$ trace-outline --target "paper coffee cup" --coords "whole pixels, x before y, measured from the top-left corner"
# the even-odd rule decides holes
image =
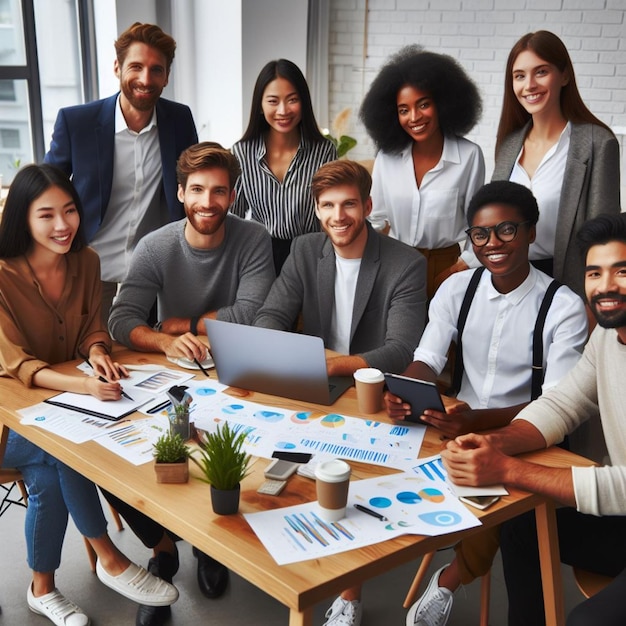
[[[382,394],[385,380],[382,372],[375,368],[362,368],[355,371],[354,375],[358,407],[360,412],[368,414],[376,413],[382,409]]]
[[[333,459],[318,464],[315,470],[317,495],[320,511],[320,515],[324,520],[329,522],[341,520],[345,517],[351,470],[350,466],[344,461],[337,459]]]

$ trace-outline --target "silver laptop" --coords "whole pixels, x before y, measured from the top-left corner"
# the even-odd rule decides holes
[[[328,377],[323,342],[321,338],[302,334],[237,324],[205,318],[205,325],[219,381],[223,384],[274,395],[327,405],[332,404],[353,382],[351,377]]]

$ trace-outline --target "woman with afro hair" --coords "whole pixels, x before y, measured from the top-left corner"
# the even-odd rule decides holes
[[[481,98],[477,87],[457,62],[449,56],[427,51],[414,44],[401,49],[388,60],[374,80],[361,106],[360,116],[378,151],[374,164],[372,193],[373,209],[370,220],[374,228],[419,249],[428,260],[428,296],[432,298],[438,282],[434,279],[457,262],[460,252],[459,243],[464,242],[466,224],[465,211],[471,197],[484,183],[485,171],[483,154],[479,146],[463,137],[475,126],[482,112]],[[471,251],[462,255],[473,259]]]

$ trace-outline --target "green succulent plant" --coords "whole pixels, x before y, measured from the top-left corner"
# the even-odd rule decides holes
[[[160,437],[153,446],[154,450],[153,454],[157,463],[176,463],[183,462],[190,457],[191,451],[179,433],[173,434],[168,432]]]
[[[225,490],[235,489],[238,484],[249,474],[248,465],[251,456],[242,451],[246,436],[245,432],[237,433],[229,427],[227,422],[222,427],[218,426],[216,433],[206,433],[200,441],[200,447],[198,451],[200,458],[191,457],[192,461],[201,469],[203,475],[199,479],[211,485],[216,489]]]

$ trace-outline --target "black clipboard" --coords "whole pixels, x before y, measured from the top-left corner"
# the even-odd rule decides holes
[[[114,407],[115,402],[108,402],[107,405],[112,405],[106,407],[110,412],[105,413],[83,407],[78,404],[64,402],[54,399],[65,394],[59,394],[59,396],[55,396],[51,398],[44,400],[44,402],[58,407],[85,414],[102,419],[116,422],[133,413],[137,410],[137,403],[133,403],[130,408],[127,403],[123,406]],[[118,408],[119,411],[110,410],[114,408]],[[121,403],[123,401],[117,401]]]
[[[442,401],[441,396],[435,383],[430,382],[390,373],[384,373],[386,384],[389,391],[411,405],[411,414],[405,417],[405,420],[421,423],[420,417],[426,409],[430,409],[445,412],[445,408]]]

